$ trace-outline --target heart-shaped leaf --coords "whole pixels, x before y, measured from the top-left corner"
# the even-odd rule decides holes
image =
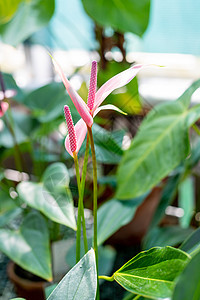
[[[84,300],[95,299],[96,294],[97,282],[97,278],[95,260],[95,254],[93,249],[91,249],[65,276],[54,290],[50,295],[47,300],[61,300],[65,299],[70,300]]]
[[[173,295],[172,300],[199,300],[200,298],[200,267],[199,269],[200,263],[200,252],[198,252],[191,260],[183,271],[180,275],[177,281],[174,291]]]
[[[51,261],[50,248],[49,235],[47,225],[43,217],[39,214],[35,212],[30,212],[25,218],[18,232],[6,229],[0,229],[0,250],[4,253],[11,259],[24,269],[47,280],[52,281]]]
[[[69,173],[66,167],[63,163],[53,163],[46,169],[43,175],[42,180],[44,184],[45,188],[46,188],[50,191],[53,192],[56,190],[60,191],[69,187],[70,178]]]
[[[105,0],[98,0],[94,1],[86,0],[82,0],[85,9],[90,16],[99,24],[104,27],[112,27],[116,30],[122,32],[131,32],[141,36],[144,32],[148,24],[149,13],[150,7],[150,0],[140,0],[139,2],[136,0],[127,0],[124,2],[121,0],[116,1],[112,0],[107,1]]]
[[[174,286],[174,281],[176,277],[180,274],[189,260],[190,256],[183,252],[177,249],[170,247],[161,248],[153,248],[147,251],[142,252],[137,255],[118,270],[113,275],[114,280],[115,280],[127,290],[133,293],[152,298],[161,299],[171,297]]]
[[[50,219],[60,224],[62,224],[72,228],[72,229],[76,230],[76,225],[74,213],[74,208],[72,198],[69,189],[65,191],[59,192],[51,192],[46,189],[43,184],[39,183],[25,182],[21,182],[17,187],[17,189],[20,199],[26,203],[30,206],[40,211]]]
[[[76,223],[75,219],[73,202],[71,194],[69,187],[69,182],[70,180],[68,171],[66,167],[63,163],[54,163],[49,166],[45,171],[42,178],[42,183],[25,182],[21,182],[17,187],[17,189],[20,199],[27,203],[30,206],[40,211],[49,218],[53,221],[67,226],[72,228],[72,229],[76,230]]]
[[[118,188],[116,197],[119,199],[129,199],[134,198],[148,191],[154,186],[180,163],[189,154],[189,147],[188,128],[200,117],[200,106],[198,105],[188,110],[191,95],[200,85],[200,80],[194,83],[177,101],[168,103],[160,104],[148,114],[146,118],[142,123],[139,130],[130,147],[126,152],[120,163],[118,171]]]

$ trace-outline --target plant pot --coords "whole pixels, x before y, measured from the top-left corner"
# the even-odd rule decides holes
[[[8,276],[11,281],[14,285],[16,294],[21,297],[25,298],[27,300],[45,300],[44,288],[45,288],[46,281],[45,281],[41,279],[41,281],[32,281],[28,279],[20,277],[16,272],[17,265],[13,262],[11,260],[8,264],[7,269]],[[39,280],[38,276],[36,280]],[[35,277],[36,279],[36,276],[32,276]]]

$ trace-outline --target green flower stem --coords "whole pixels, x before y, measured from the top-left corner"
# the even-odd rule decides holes
[[[88,131],[90,139],[91,149],[92,156],[93,170],[93,208],[94,226],[94,248],[96,260],[97,278],[97,292],[96,299],[98,300],[99,298],[99,289],[98,270],[98,254],[97,235],[97,168],[95,151],[94,142],[92,133],[92,129],[89,127],[88,126]]]
[[[78,206],[78,211],[77,226],[77,230],[76,249],[76,261],[77,263],[80,259],[81,247],[81,218],[82,220],[83,231],[83,235],[85,254],[88,250],[87,236],[86,229],[84,214],[83,198],[84,194],[85,180],[87,168],[87,164],[89,153],[89,143],[87,142],[86,148],[86,152],[84,160],[83,173],[84,174],[81,181],[80,182],[80,177],[78,161],[77,155],[78,154],[74,153],[74,158],[76,173],[77,182],[79,195]]]
[[[87,168],[89,153],[89,136],[87,135],[86,149],[85,152],[83,167],[82,171],[81,184],[81,193],[80,191],[81,205],[82,219],[83,233],[84,245],[85,253],[89,252],[88,251],[88,246],[87,237],[85,221],[84,214],[84,209],[83,202],[84,194],[85,182],[86,178]]]
[[[108,277],[110,276],[106,276],[102,275],[97,277],[100,279],[102,279],[108,281],[112,281],[110,282],[114,281],[114,276]]]
[[[78,202],[78,211],[77,224],[77,228],[76,245],[76,263],[80,260],[81,242],[81,211],[80,194],[80,175],[79,171],[78,158],[76,153],[73,153],[74,160],[75,164],[76,175],[78,188],[79,197]]]

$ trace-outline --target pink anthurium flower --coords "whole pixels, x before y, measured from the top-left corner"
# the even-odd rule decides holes
[[[92,62],[88,99],[87,104],[84,101],[72,87],[69,81],[65,76],[63,71],[56,61],[53,58],[53,63],[65,86],[69,95],[70,96],[82,119],[78,121],[74,128],[76,134],[77,144],[76,152],[78,152],[85,138],[87,131],[87,127],[92,127],[93,119],[100,110],[107,109],[111,109],[119,111],[121,110],[113,105],[100,106],[107,96],[115,90],[124,86],[130,82],[144,66],[142,65],[135,65],[128,69],[120,73],[113,77],[100,87],[96,93],[97,75],[97,62],[95,61]],[[70,148],[70,139],[69,134],[65,140],[65,145],[66,149],[71,156],[73,156],[72,152]]]

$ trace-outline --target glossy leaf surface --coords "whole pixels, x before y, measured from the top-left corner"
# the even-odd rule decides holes
[[[127,290],[133,293],[138,294],[152,298],[160,299],[164,299],[168,297],[171,297],[174,286],[174,281],[177,276],[181,273],[187,263],[188,263],[189,257],[187,254],[177,249],[169,247],[163,248],[153,248],[147,251],[140,253],[124,265],[116,272],[113,275],[114,279]]]
[[[147,116],[142,123],[139,130],[130,147],[125,153],[118,170],[118,188],[116,197],[119,199],[128,199],[136,197],[144,193],[149,190],[154,186],[180,163],[189,154],[189,149],[188,128],[200,117],[200,106],[198,105],[188,109],[191,95],[200,85],[200,81],[196,81],[178,100],[174,102],[157,105]]]
[[[73,268],[69,271],[50,295],[47,300],[61,300],[65,299],[70,300],[84,300],[95,299],[97,283],[96,277],[95,254],[93,249],[91,249]]]
[[[72,228],[72,229],[76,230],[76,225],[75,220],[73,203],[70,191],[66,189],[66,192],[54,193],[51,192],[46,189],[43,184],[30,182],[22,182],[18,185],[17,189],[20,199],[26,203],[30,206],[40,211],[49,218],[53,221],[57,222],[57,223],[65,225]]]
[[[25,218],[18,232],[6,229],[0,229],[0,250],[19,265],[26,270],[47,280],[52,280],[51,262],[50,247],[49,237],[47,225],[43,217],[35,212],[30,212]]]
[[[69,185],[70,179],[68,170],[64,164],[62,163],[54,163],[47,167],[47,168],[44,173],[42,179],[44,185],[49,191],[54,192],[55,190],[62,191],[64,188],[64,190],[69,187]]]

